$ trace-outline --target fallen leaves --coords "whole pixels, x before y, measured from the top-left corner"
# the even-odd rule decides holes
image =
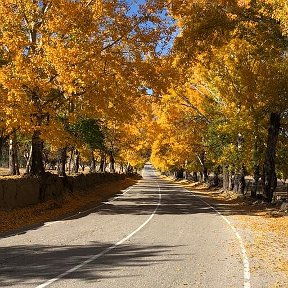
[[[66,193],[62,199],[58,200],[52,200],[28,207],[15,209],[8,211],[0,211],[0,233],[7,232],[22,228],[28,226],[41,225],[45,222],[61,218],[65,215],[72,214],[74,213],[96,205],[118,193],[137,182],[137,178],[131,177],[119,181],[101,184],[88,191],[80,191],[72,194]]]

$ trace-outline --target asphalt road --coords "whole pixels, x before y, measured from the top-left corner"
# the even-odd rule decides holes
[[[62,221],[52,222],[40,227],[26,231],[21,234],[0,239],[0,287],[84,287],[107,288],[138,287],[161,288],[195,287],[212,288],[241,287],[250,288],[249,269],[245,253],[241,247],[241,238],[235,229],[219,214],[199,198],[182,188],[160,179],[150,165],[146,165],[143,174],[143,179],[126,191],[124,195],[115,198],[94,209]]]

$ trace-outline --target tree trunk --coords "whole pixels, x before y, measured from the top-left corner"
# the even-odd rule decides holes
[[[228,179],[229,177],[228,182],[228,190],[231,191],[234,189],[234,173],[231,169],[228,174]]]
[[[260,174],[260,166],[261,152],[259,147],[261,139],[260,141],[260,139],[258,133],[259,128],[258,121],[256,121],[257,124],[255,128],[255,139],[253,152],[252,156],[253,162],[253,180],[251,190],[251,197],[256,199],[258,187],[258,183],[261,175]]]
[[[3,151],[3,147],[6,140],[5,137],[0,136],[0,161],[2,161],[3,153],[2,155]]]
[[[131,163],[127,163],[126,169],[126,173],[129,174],[133,172],[133,167],[129,164]]]
[[[234,181],[233,190],[234,192],[238,193],[239,189],[240,175],[239,171],[236,171],[234,176],[233,183]]]
[[[110,173],[115,173],[115,160],[114,158],[113,153],[114,152],[110,151],[109,160],[110,160],[109,167]]]
[[[29,174],[31,171],[31,165],[32,161],[31,163],[32,157],[32,144],[29,151],[28,157],[25,156],[25,157],[27,160],[26,165],[25,174]]]
[[[204,166],[203,169],[203,182],[208,182],[208,171],[206,166]]]
[[[14,142],[12,138],[10,139],[9,140],[9,174],[12,175],[16,175],[15,162],[15,157],[14,152],[15,150],[13,146],[14,146]]]
[[[193,182],[197,182],[198,180],[197,172],[194,171],[192,174],[192,180]]]
[[[252,198],[256,198],[257,194],[258,184],[260,177],[260,167],[259,165],[255,165],[253,170],[254,170],[253,180],[251,190],[251,196]]]
[[[219,173],[220,173],[219,169],[220,171],[219,167],[217,167],[214,172],[214,176],[212,182],[212,186],[214,187],[218,187],[219,185],[220,180],[219,179]]]
[[[180,170],[176,170],[176,175],[175,173],[176,179],[184,179],[184,171],[186,171],[182,168],[178,169]]]
[[[270,114],[270,119],[268,131],[267,147],[266,150],[263,171],[263,190],[266,197],[269,202],[271,202],[273,198],[273,195],[277,185],[277,179],[275,169],[276,148],[277,144],[278,137],[280,129],[280,114],[274,112]]]
[[[120,171],[118,172],[123,173],[124,171],[124,167],[123,162],[120,162]]]
[[[91,159],[90,172],[95,172],[96,170],[96,160],[95,159],[93,150],[91,148]]]
[[[223,168],[223,189],[224,191],[228,191],[229,189],[229,167],[228,165],[224,165]]]
[[[3,146],[4,146],[6,142],[9,138],[10,135],[4,132],[6,131],[3,129],[1,129],[0,132],[0,161],[2,161],[3,155]]]
[[[44,174],[45,171],[43,163],[43,142],[40,137],[41,133],[39,130],[35,130],[33,133],[32,140],[32,144],[31,165],[31,169],[30,173],[33,175],[40,175]]]
[[[234,185],[233,190],[238,193],[240,194],[244,194],[245,189],[246,185],[245,180],[245,168],[243,167],[235,173],[234,178]]]
[[[219,178],[219,174],[216,172],[214,172],[214,174],[212,182],[212,186],[214,187],[218,187],[219,185],[219,181],[220,183]]]
[[[238,193],[244,194],[246,186],[245,177],[246,172],[245,174],[245,172],[246,170],[244,166],[241,167],[241,168],[239,180],[239,184]]]
[[[18,145],[16,136],[16,132],[13,133],[15,133],[14,138],[15,139],[14,144],[14,149],[15,169],[16,175],[20,175],[19,165],[18,152]]]
[[[106,166],[106,157],[105,153],[102,152],[100,156],[100,161],[99,172],[104,173],[106,169],[105,170]]]
[[[72,171],[71,166],[72,166],[72,162],[74,153],[74,149],[72,149],[70,154],[68,166],[68,174],[70,175]]]
[[[73,171],[74,173],[78,173],[79,172],[80,160],[80,154],[78,150],[76,148],[74,152],[74,156]]]
[[[201,170],[199,173],[199,182],[203,182],[203,173]]]
[[[202,167],[201,176],[202,174],[201,181],[204,182],[208,182],[208,172],[205,161],[205,151],[202,151],[200,155],[198,157],[200,163]]]
[[[58,170],[58,175],[61,176],[66,176],[66,172],[65,168],[67,159],[67,147],[63,148],[61,148],[58,153],[59,153],[58,166],[59,167]]]

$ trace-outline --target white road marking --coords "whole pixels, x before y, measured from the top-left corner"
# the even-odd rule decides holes
[[[84,266],[88,264],[106,254],[117,247],[122,244],[129,239],[138,232],[151,221],[151,220],[155,215],[158,209],[161,204],[161,199],[162,197],[159,184],[157,182],[158,188],[159,200],[157,205],[155,209],[148,219],[141,225],[131,233],[113,245],[107,248],[101,252],[92,256],[83,262],[76,266],[72,268],[52,279],[51,279],[40,285],[36,286],[36,288],[43,288],[48,286],[59,280],[64,277],[78,270]]]
[[[242,257],[243,266],[244,280],[243,288],[249,288],[251,287],[250,278],[250,268],[248,255],[243,241],[240,235],[233,224],[220,212],[214,207],[200,197],[199,197],[194,194],[192,195],[204,203],[212,209],[220,216],[224,219],[224,220],[229,226],[235,234],[237,238],[240,245]],[[188,192],[191,193],[191,191],[184,189]]]

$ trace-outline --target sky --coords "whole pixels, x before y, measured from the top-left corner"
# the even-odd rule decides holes
[[[168,54],[170,50],[171,49],[173,44],[173,40],[175,39],[177,33],[176,31],[171,40],[168,44],[164,45],[160,43],[159,43],[157,51],[158,52],[165,55],[166,54]],[[138,9],[139,5],[145,4],[146,0],[126,0],[126,4],[127,2],[130,6],[130,13],[133,14],[137,14]],[[166,18],[163,13],[163,19],[164,17]]]
[[[131,6],[131,14],[133,14],[137,13],[138,6],[142,4],[145,4],[146,1],[144,0],[127,0],[127,4],[128,2]]]

